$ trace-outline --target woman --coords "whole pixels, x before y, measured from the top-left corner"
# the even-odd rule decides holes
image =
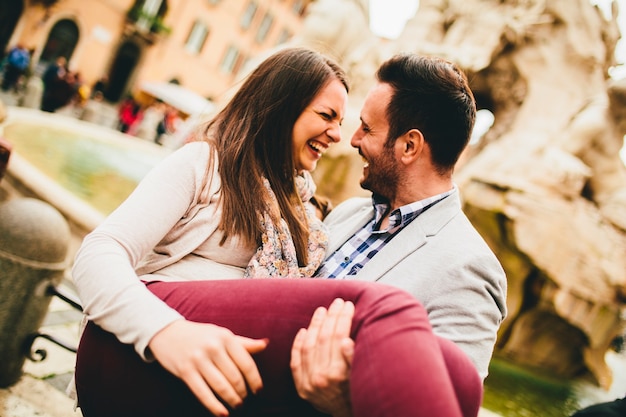
[[[350,389],[354,415],[415,415],[416,409],[442,415],[462,415],[457,396],[464,382],[475,387],[475,371],[462,375],[460,384],[450,378],[449,359],[458,357],[454,347],[448,349],[432,334],[424,311],[413,298],[394,289],[371,284],[309,280],[240,280],[244,277],[310,277],[325,256],[326,233],[309,201],[315,189],[309,174],[329,145],[340,140],[340,126],[346,107],[348,87],[344,73],[336,64],[311,50],[296,48],[275,53],[254,70],[224,109],[207,125],[205,139],[185,145],[153,170],[126,201],[86,238],[77,255],[72,273],[85,311],[92,322],[86,329],[79,347],[76,378],[79,403],[86,417],[102,415],[203,415],[208,408],[214,415],[227,415],[235,406],[255,415],[300,415],[302,410],[314,411],[296,395],[289,369],[289,351],[297,330],[306,326],[317,306],[329,306],[336,296],[355,303],[356,311],[351,336],[356,341]],[[391,358],[405,370],[428,370],[429,379],[414,385],[411,371],[401,385],[394,369],[381,363]],[[438,393],[443,401],[413,403],[416,392]],[[382,394],[385,399],[374,414],[371,401]],[[394,396],[406,389],[406,401]]]

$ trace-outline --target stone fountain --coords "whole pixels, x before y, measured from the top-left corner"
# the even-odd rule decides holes
[[[479,107],[491,111],[496,121],[479,143],[469,148],[456,169],[455,180],[462,191],[466,212],[497,254],[507,273],[509,283],[508,304],[509,314],[500,331],[495,354],[520,365],[567,378],[589,374],[597,384],[607,389],[613,380],[604,358],[614,339],[624,331],[626,311],[626,169],[619,155],[626,131],[626,80],[611,80],[608,70],[615,65],[614,50],[620,34],[616,21],[617,5],[609,17],[587,0],[421,0],[419,10],[396,41],[384,41],[351,29],[350,21],[367,20],[367,2],[343,0],[342,8],[350,11],[345,22],[333,20],[345,30],[316,33],[314,24],[291,43],[309,45],[335,56],[349,72],[353,82],[343,144],[322,160],[315,174],[320,190],[336,202],[362,192],[358,188],[361,160],[349,147],[349,139],[358,121],[358,112],[378,64],[393,53],[405,51],[441,56],[459,64],[467,73]],[[315,21],[336,10],[336,1],[316,0],[307,19]],[[329,34],[340,37],[341,41],[329,39]]]

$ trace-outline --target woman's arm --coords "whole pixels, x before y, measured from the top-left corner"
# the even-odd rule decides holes
[[[85,238],[77,254],[72,273],[84,310],[90,319],[114,334],[124,343],[133,344],[138,353],[143,356],[149,340],[159,331],[182,316],[149,292],[136,274],[135,267],[175,226],[194,202],[198,186],[203,183],[199,176],[204,175],[209,153],[209,146],[205,143],[194,143],[181,148],[156,166],[140,183],[130,196],[99,226]]]
[[[127,200],[85,239],[78,253],[73,271],[80,298],[90,319],[115,335],[121,342],[134,345],[135,349],[144,359],[153,357],[166,369],[184,381],[207,408],[217,415],[224,415],[226,408],[218,401],[217,395],[232,407],[240,405],[247,394],[247,386],[255,393],[262,387],[261,378],[251,355],[264,349],[268,341],[251,339],[237,336],[227,329],[215,325],[194,323],[189,321],[150,292],[136,274],[135,266],[167,236],[186,215],[193,216],[196,211],[189,208],[198,201],[199,187],[208,182],[204,179],[209,156],[209,146],[204,142],[187,145],[169,157],[149,173]],[[205,227],[201,233],[211,233]]]

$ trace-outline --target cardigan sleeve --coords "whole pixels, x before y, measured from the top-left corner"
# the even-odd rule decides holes
[[[204,185],[210,151],[207,142],[193,142],[182,147],[170,155],[147,174],[130,196],[100,225],[85,238],[77,253],[71,274],[87,317],[106,330],[116,335],[121,342],[133,345],[142,358],[147,360],[146,351],[149,342],[156,333],[174,321],[182,319],[181,315],[152,294],[140,280],[135,270],[140,261],[173,230],[197,200],[198,188]]]

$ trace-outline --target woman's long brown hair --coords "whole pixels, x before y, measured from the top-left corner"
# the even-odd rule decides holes
[[[207,126],[207,140],[214,145],[217,152],[218,170],[221,178],[223,211],[220,227],[224,234],[223,243],[229,236],[236,235],[252,246],[260,245],[262,229],[259,220],[259,214],[269,209],[263,179],[267,178],[276,196],[280,213],[287,223],[291,232],[300,266],[307,264],[308,225],[294,181],[295,169],[293,154],[292,132],[296,120],[324,86],[334,79],[340,80],[348,90],[348,85],[345,73],[337,64],[317,52],[303,48],[290,48],[279,51],[262,62],[247,78],[235,95]]]

